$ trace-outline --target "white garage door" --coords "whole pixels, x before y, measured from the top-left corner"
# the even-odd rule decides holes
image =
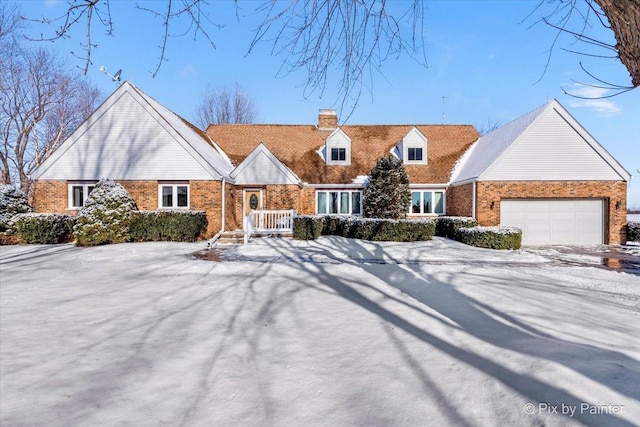
[[[501,225],[520,227],[523,231],[523,245],[572,244],[603,244],[603,201],[599,199],[591,200],[567,200],[540,199],[536,200],[501,200]]]

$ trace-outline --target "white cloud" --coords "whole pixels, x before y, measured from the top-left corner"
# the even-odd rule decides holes
[[[585,85],[576,83],[572,89],[567,90],[568,93],[579,98],[572,98],[569,105],[574,108],[588,108],[601,113],[610,114],[615,114],[621,112],[621,108],[610,99],[603,99],[603,97],[609,95],[610,90],[609,89]],[[588,99],[580,99],[582,98],[590,98]]]

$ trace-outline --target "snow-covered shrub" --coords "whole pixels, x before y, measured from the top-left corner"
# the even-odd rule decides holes
[[[366,218],[353,218],[349,229],[350,237],[372,241],[384,241],[407,242],[431,240],[435,232],[435,221],[431,219],[413,220],[397,220]]]
[[[166,210],[162,211],[141,211],[133,212],[129,232],[132,241],[196,241],[201,234],[206,229],[208,222],[205,212],[200,211],[182,210]]]
[[[73,230],[77,246],[91,246],[114,243],[120,243],[129,241],[129,227],[133,211],[137,210],[136,204],[129,194],[120,184],[104,178],[98,182],[87,198],[84,206],[79,213]]]
[[[485,227],[477,226],[468,228],[459,228],[456,233],[456,240],[471,246],[493,249],[519,249],[521,246],[522,236],[522,232],[519,228],[513,227]]]
[[[323,216],[312,216],[300,215],[294,217],[294,226],[293,235],[294,239],[303,240],[314,240],[320,237],[323,227]]]
[[[435,235],[452,239],[456,239],[456,233],[459,228],[467,228],[477,226],[477,222],[474,218],[470,217],[446,216],[441,216],[436,219],[436,230]]]
[[[411,193],[409,189],[409,180],[408,175],[401,160],[391,155],[387,157],[379,159],[370,174],[370,179],[363,196],[363,215],[368,218],[401,219],[405,218],[409,209],[411,198]]]
[[[377,241],[388,241],[405,242],[431,240],[435,232],[435,221],[431,219],[415,220],[396,220],[373,218],[367,218],[333,215],[335,216],[299,216],[294,219],[294,239],[312,240],[317,238],[321,235],[333,235],[364,240]]]
[[[70,239],[73,231],[74,217],[68,215],[56,213],[24,213],[14,216],[13,221],[16,235],[24,242],[30,244],[56,244]]]
[[[20,190],[11,185],[4,185],[0,185],[0,232],[12,230],[11,220],[16,214],[32,212],[32,209],[25,194]]]
[[[640,222],[634,221],[636,222],[628,222],[627,225],[627,240],[629,241],[640,242]]]

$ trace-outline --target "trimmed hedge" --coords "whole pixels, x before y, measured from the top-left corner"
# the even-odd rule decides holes
[[[294,219],[294,238],[302,240],[312,240],[317,238],[321,235],[334,235],[372,241],[387,241],[406,242],[431,240],[435,232],[435,221],[430,219],[422,220],[398,220],[363,218],[344,216],[299,216]]]
[[[208,222],[205,212],[199,211],[169,210],[163,211],[133,211],[129,226],[129,233],[131,241],[168,241],[189,242],[196,241],[201,234],[206,229]]]
[[[319,216],[301,216],[294,216],[294,230],[293,235],[294,239],[303,240],[316,240],[322,233],[324,224],[323,217]]]
[[[28,244],[56,244],[65,241],[71,240],[75,218],[68,215],[52,213],[25,213],[14,216],[12,221],[14,225],[17,236],[24,242]]]
[[[481,227],[477,226],[468,228],[458,228],[456,232],[457,240],[467,245],[491,249],[519,249],[521,246],[522,236],[522,232],[519,228],[511,227]]]
[[[469,217],[441,216],[436,219],[436,229],[435,236],[445,237],[451,239],[458,240],[457,235],[457,231],[461,228],[466,228],[478,226],[476,219]]]
[[[627,225],[627,240],[629,241],[640,242],[640,222],[634,221],[632,222],[628,222]]]

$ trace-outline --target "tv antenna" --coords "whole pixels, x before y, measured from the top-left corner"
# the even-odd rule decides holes
[[[445,124],[445,101],[447,97],[446,96],[442,96],[442,124]]]
[[[109,73],[104,65],[100,67],[100,71],[109,76],[112,78],[112,81],[119,85],[121,84],[121,76],[122,70],[120,69],[114,74],[113,75]]]

